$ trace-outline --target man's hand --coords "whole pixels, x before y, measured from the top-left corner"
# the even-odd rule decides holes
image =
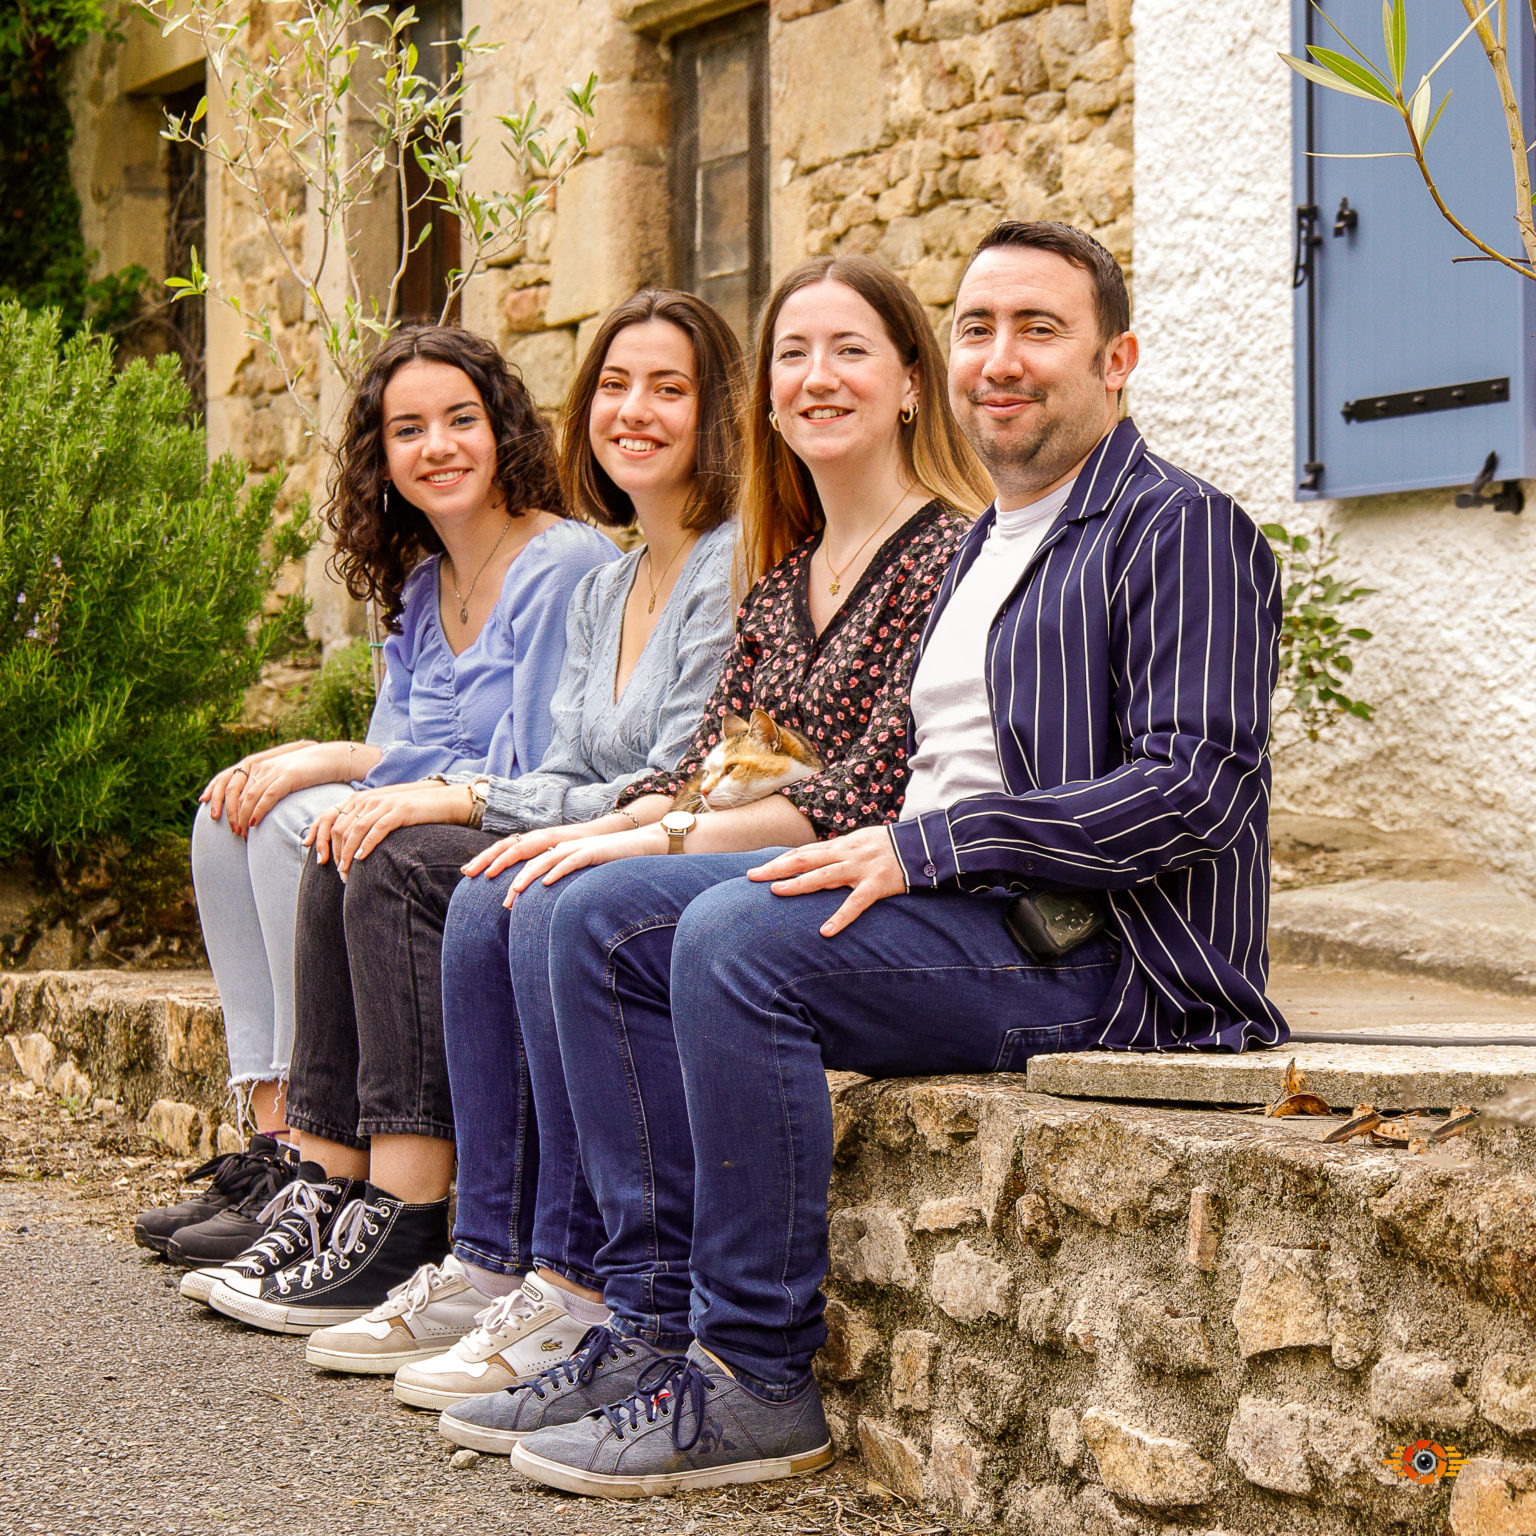
[[[862,828],[850,834],[801,846],[747,872],[750,879],[770,882],[775,895],[791,896],[841,887],[852,887],[849,897],[819,929],[823,937],[835,936],[878,900],[906,892],[906,883],[888,830],[884,826]]]

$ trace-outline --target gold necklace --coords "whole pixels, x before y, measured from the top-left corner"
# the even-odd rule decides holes
[[[659,586],[665,579],[681,552],[695,541],[685,538],[674,553],[661,573],[660,578],[651,581],[651,589],[647,610],[647,614],[654,613]],[[654,568],[654,560],[651,546],[647,544],[646,555],[648,572]]]
[[[510,514],[491,551],[471,582],[467,594],[461,594],[456,584],[456,568],[450,555],[449,560],[451,572],[450,580],[455,596],[459,603],[459,617],[461,624],[467,625],[468,621],[467,605],[473,594],[479,579],[499,548],[513,520]]]
[[[911,492],[912,487],[907,487],[902,490],[897,501],[885,516],[865,538],[840,569],[834,569],[828,551],[825,532],[821,548],[824,561],[831,576],[829,584],[829,594],[835,596],[840,592],[842,575],[852,564],[872,539],[886,524]]]

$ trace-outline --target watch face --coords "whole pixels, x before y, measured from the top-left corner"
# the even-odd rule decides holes
[[[670,833],[686,833],[695,825],[696,817],[691,813],[683,811],[670,811],[661,818],[661,824],[664,830]]]

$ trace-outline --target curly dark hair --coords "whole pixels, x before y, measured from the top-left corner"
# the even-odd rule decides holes
[[[739,420],[744,399],[745,375],[741,347],[725,320],[710,304],[692,294],[674,290],[649,288],[640,290],[609,313],[595,333],[571,387],[562,414],[560,469],[568,502],[603,525],[626,528],[636,520],[632,501],[601,468],[591,444],[589,418],[612,340],[625,328],[653,320],[664,320],[683,332],[693,349],[698,390],[694,483],[681,523],[686,530],[706,532],[735,514],[740,493],[742,450]]]
[[[457,326],[411,325],[400,327],[374,354],[355,391],[328,486],[326,519],[335,543],[329,566],[354,598],[376,602],[385,630],[399,632],[403,584],[421,559],[444,548],[427,517],[389,482],[383,436],[383,394],[390,379],[405,364],[417,359],[447,364],[466,373],[478,392],[499,447],[495,482],[512,517],[539,511],[567,517],[559,479],[553,433],[515,372],[489,341]]]

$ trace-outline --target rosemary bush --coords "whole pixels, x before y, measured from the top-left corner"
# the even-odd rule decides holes
[[[303,553],[313,538],[306,509],[277,518],[278,476],[247,489],[246,466],[229,457],[207,467],[203,431],[192,422],[188,390],[170,357],[114,371],[111,343],[83,334],[63,341],[57,312],[29,313],[13,302],[0,305],[0,742],[0,859],[23,852],[58,859],[90,854],[109,840],[136,846],[166,830],[186,830],[196,792],[231,747],[224,734],[264,663],[303,638],[303,600],[274,596],[277,565]]]

